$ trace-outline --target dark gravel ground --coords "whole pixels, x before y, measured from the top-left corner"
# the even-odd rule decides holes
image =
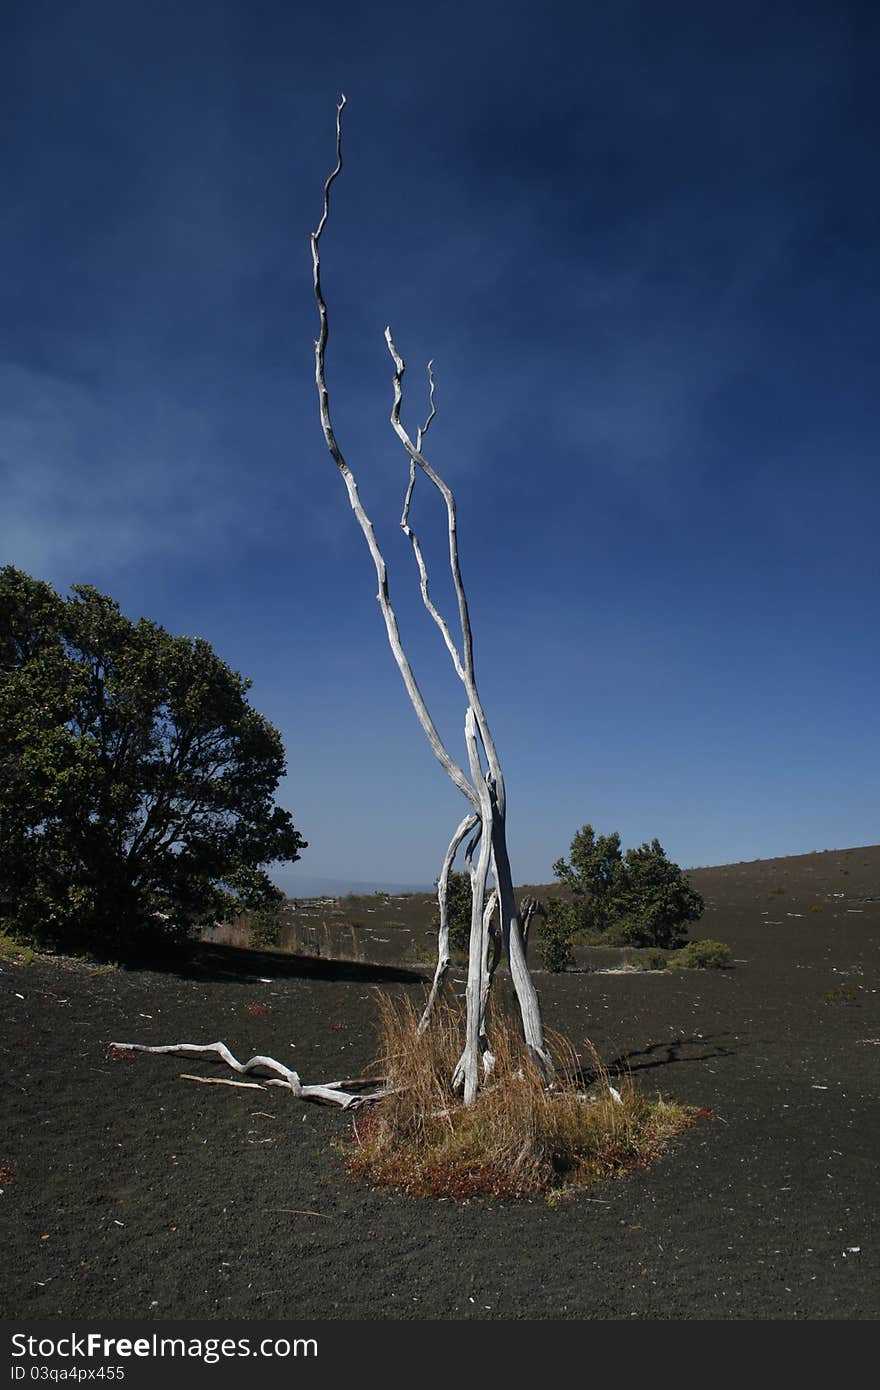
[[[359,1074],[370,1060],[376,987],[423,993],[425,978],[410,967],[310,961],[209,946],[176,970],[96,968],[58,957],[0,970],[3,1121],[0,1142],[0,1316],[5,1318],[268,1319],[874,1319],[880,1305],[880,1226],[878,1222],[880,853],[880,847],[693,871],[709,907],[693,935],[720,938],[732,945],[737,963],[729,972],[536,975],[547,1020],[579,1044],[590,1036],[606,1060],[633,1072],[647,1090],[712,1108],[714,1116],[682,1135],[652,1170],[613,1181],[552,1207],[543,1202],[427,1201],[370,1189],[349,1179],[337,1147],[351,1120],[335,1110],[295,1101],[279,1089],[245,1090],[181,1081],[180,1072],[232,1077],[223,1065],[159,1055],[111,1059],[109,1042],[226,1042],[240,1059],[261,1051],[293,1064],[306,1082]]]

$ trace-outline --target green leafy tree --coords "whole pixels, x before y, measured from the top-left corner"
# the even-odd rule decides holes
[[[569,963],[572,940],[580,934],[611,944],[669,949],[681,945],[687,938],[687,923],[698,920],[704,909],[703,899],[691,886],[679,867],[668,859],[658,839],[622,854],[619,833],[598,837],[590,824],[583,826],[572,839],[569,861],[561,858],[552,866],[555,875],[568,891],[564,899],[550,898],[548,905],[548,919],[545,930],[551,942],[551,969],[562,969]]]
[[[70,598],[62,599],[50,585],[9,566],[0,570],[0,917],[16,934],[38,941],[115,951],[179,941],[199,924],[240,908],[264,909],[282,897],[264,870],[269,862],[297,860],[306,843],[273,797],[286,765],[279,732],[247,703],[250,682],[225,665],[206,640],[176,637],[144,618],[133,624],[113,600],[87,585],[74,586]]]
[[[592,826],[587,824],[574,835],[570,848],[570,862],[561,857],[553,864],[553,873],[568,890],[578,930],[602,932],[607,928],[613,909],[612,904],[620,890],[623,865],[619,833],[615,832],[608,836],[596,836]]]
[[[687,940],[687,925],[703,916],[704,906],[702,896],[691,886],[678,865],[669,860],[658,839],[654,838],[651,842],[627,851],[612,903],[612,916],[607,935],[619,943],[639,947],[651,946],[669,949],[681,946]]]

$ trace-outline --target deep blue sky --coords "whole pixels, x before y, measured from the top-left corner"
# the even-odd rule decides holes
[[[425,361],[436,360],[438,410],[428,453],[456,490],[481,689],[507,775],[514,877],[543,881],[581,823],[621,832],[625,846],[655,836],[685,866],[877,842],[878,537],[880,9],[851,3],[375,4],[39,2],[4,4],[0,42],[0,297],[0,558],[67,588],[88,581],[175,632],[202,635],[253,682],[252,702],[282,729],[290,770],[280,794],[310,846],[284,885],[310,878],[430,883],[464,805],[426,746],[385,643],[371,562],[319,430],[313,375],[314,308],[308,240],[334,158],[334,102],[346,92],[345,160],[321,254],[332,328],[327,367],[338,433],[387,553],[394,601],[419,680],[458,758],[464,701],[414,587],[412,559],[397,524],[408,467],[389,428],[390,372],[382,331],[389,322],[408,365],[405,416],[414,430],[426,410]],[[432,556],[436,595],[447,598],[441,515],[424,489],[414,518]]]

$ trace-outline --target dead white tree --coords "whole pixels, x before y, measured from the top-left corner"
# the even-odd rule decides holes
[[[438,885],[440,917],[438,964],[422,1026],[426,1025],[449,964],[446,895],[448,876],[458,846],[473,831],[468,863],[472,892],[472,910],[466,1002],[466,1042],[454,1083],[463,1085],[465,1102],[471,1104],[476,1094],[480,1054],[486,1051],[485,1005],[493,972],[501,953],[493,944],[492,912],[487,910],[487,881],[491,869],[501,917],[500,942],[508,960],[527,1047],[549,1081],[553,1068],[545,1043],[538,997],[527,966],[522,922],[516,907],[506,836],[506,793],[502,769],[476,683],[471,624],[459,560],[456,505],[452,490],[424,456],[422,443],[435,414],[433,369],[429,363],[430,413],[414,440],[401,421],[405,364],[387,327],[384,336],[393,363],[391,425],[409,458],[409,477],[400,524],[410,541],[416,561],[424,606],[439,630],[466,696],[465,736],[468,774],[454,760],[438,733],[404,650],[390,597],[386,566],[372,523],[362,504],[355,476],[341,450],[333,428],[325,370],[329,325],[327,307],[322,289],[319,244],[329,219],[330,189],[342,170],[342,95],[336,113],[336,166],[325,182],[322,217],[311,239],[314,289],[321,328],[315,344],[315,370],[321,423],[327,447],[344,481],[351,507],[373,559],[378,583],[377,598],[384,619],[388,641],[412,705],[431,747],[447,774],[472,807],[457,829],[445,855]],[[418,471],[424,475],[441,496],[446,510],[449,564],[458,607],[459,642],[430,597],[427,570],[420,543],[408,520]]]
[[[549,1083],[554,1069],[545,1042],[539,1000],[525,960],[528,924],[534,911],[532,900],[523,900],[522,915],[517,911],[506,839],[506,791],[502,769],[476,683],[471,624],[459,560],[456,503],[451,489],[425,457],[422,444],[435,414],[433,368],[429,362],[430,411],[414,440],[401,421],[405,364],[387,327],[384,336],[393,363],[391,425],[409,459],[409,475],[400,524],[413,549],[424,606],[439,630],[466,697],[464,734],[468,773],[453,759],[435,726],[404,649],[390,597],[387,570],[372,523],[361,502],[356,479],[338,444],[333,427],[324,368],[330,323],[321,284],[319,244],[329,219],[330,189],[342,169],[342,112],[347,100],[342,95],[336,110],[336,165],[324,184],[322,216],[311,238],[314,291],[321,325],[315,344],[315,372],[320,418],[327,447],[344,481],[350,504],[373,559],[378,585],[377,595],[390,647],[416,715],[439,762],[471,807],[450,839],[438,881],[439,925],[437,967],[419,1031],[426,1029],[449,967],[448,877],[458,849],[468,839],[465,856],[471,883],[472,907],[466,999],[466,1036],[463,1051],[451,1081],[469,1106],[476,1098],[481,1063],[486,1076],[492,1072],[493,1059],[486,1031],[486,1011],[493,976],[503,954],[507,955],[527,1048]],[[446,514],[449,564],[458,608],[458,641],[430,596],[427,568],[419,539],[409,523],[411,504],[419,471],[442,497]],[[263,1083],[285,1086],[296,1095],[348,1107],[379,1099],[388,1092],[380,1088],[364,1093],[360,1081],[304,1086],[297,1074],[271,1058],[258,1056],[241,1065],[222,1042],[203,1044],[180,1043],[157,1046],[116,1042],[112,1047],[159,1053],[214,1053],[240,1074],[256,1071],[276,1073]],[[496,907],[500,913],[500,928],[493,923]]]

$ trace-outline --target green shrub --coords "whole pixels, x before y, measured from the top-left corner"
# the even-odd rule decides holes
[[[470,877],[467,872],[451,872],[448,877],[447,894],[447,905],[451,951],[468,953],[469,948],[471,924],[472,900]]]
[[[548,900],[546,917],[542,925],[540,940],[540,952],[544,968],[551,973],[562,973],[573,961],[572,943],[577,926],[577,921],[570,905],[554,897]]]
[[[639,970],[652,971],[666,970],[670,963],[670,956],[660,948],[648,948],[637,951],[634,962]]]
[[[0,960],[6,961],[18,964],[29,964],[34,958],[35,953],[32,948],[0,930]]]
[[[251,944],[259,949],[275,949],[280,945],[281,932],[284,925],[283,910],[279,904],[272,904],[253,913],[250,920],[250,938]]]
[[[569,889],[575,932],[589,935],[603,944],[670,949],[682,945],[687,938],[687,924],[701,918],[705,904],[677,864],[671,862],[657,839],[621,854],[619,833],[597,837],[591,825],[585,825],[572,839],[569,862],[561,858],[552,865],[555,876]]]
[[[732,965],[732,949],[727,945],[719,941],[711,940],[692,941],[671,955],[668,961],[668,969],[696,969],[727,968]]]
[[[840,985],[833,988],[823,996],[822,1002],[826,1004],[857,1004],[861,1002],[858,991],[851,986],[844,985]]]

